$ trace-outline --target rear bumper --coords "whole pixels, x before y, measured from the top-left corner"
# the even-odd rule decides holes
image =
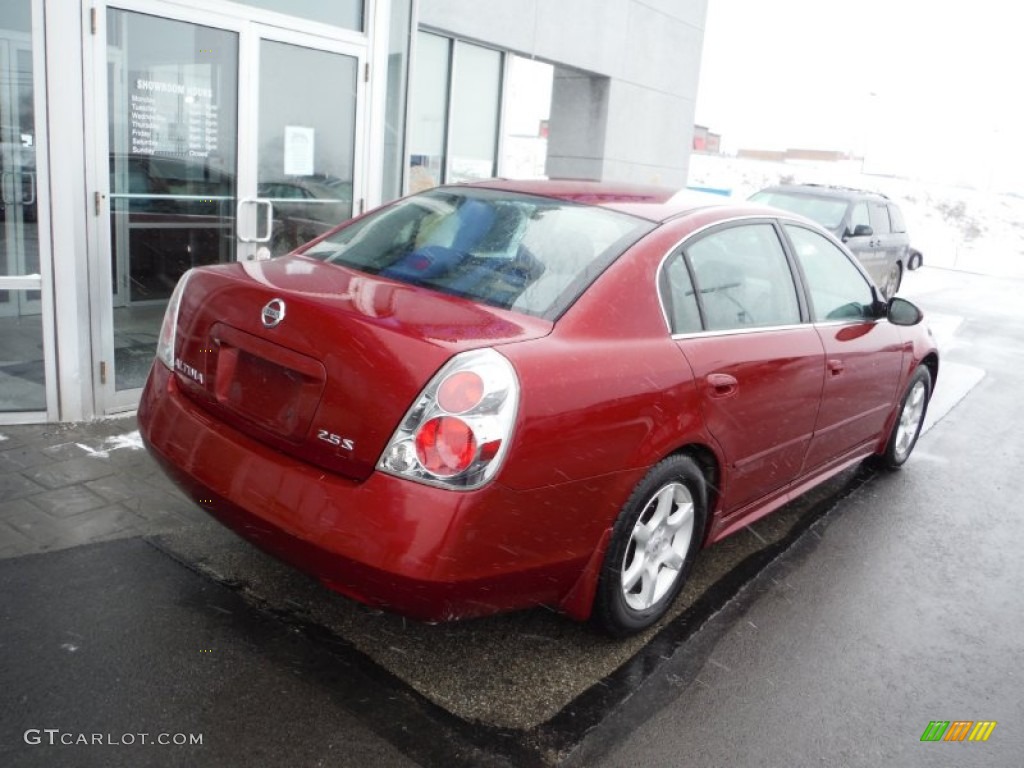
[[[140,431],[150,452],[186,493],[218,520],[269,553],[317,577],[329,587],[359,601],[427,621],[469,617],[541,604],[560,605],[570,593],[578,595],[584,571],[618,511],[617,494],[632,486],[633,478],[619,476],[528,491],[514,491],[494,482],[474,492],[456,492],[425,486],[374,471],[364,482],[354,482],[288,457],[212,418],[179,390],[175,377],[160,363],[154,363],[139,408]],[[568,608],[575,618],[585,618],[590,606]]]

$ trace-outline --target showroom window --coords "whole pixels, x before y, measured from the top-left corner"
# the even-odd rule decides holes
[[[383,169],[382,174],[382,201],[394,200],[402,195],[403,174],[405,153],[406,107],[408,100],[409,54],[413,32],[412,10],[412,0],[392,0],[389,40]]]
[[[504,61],[500,51],[420,31],[417,36],[416,63],[414,69],[414,92],[410,130],[409,191],[415,192],[441,184],[492,178],[497,172],[498,141]]]

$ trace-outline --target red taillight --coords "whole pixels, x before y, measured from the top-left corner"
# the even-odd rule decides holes
[[[471,428],[462,420],[454,417],[446,416],[432,419],[422,426],[416,435],[415,442],[417,457],[422,466],[431,473],[444,477],[451,476],[466,470],[472,463],[476,454],[476,441]]]
[[[378,461],[377,469],[411,480],[449,489],[472,490],[490,481],[498,472],[511,440],[519,399],[519,382],[514,369],[508,359],[494,349],[485,348],[463,352],[450,359],[432,378],[406,413]]]
[[[461,414],[477,406],[482,401],[484,390],[484,384],[480,376],[472,371],[459,371],[448,376],[440,385],[437,397],[439,405],[446,411],[453,414]]]
[[[182,276],[177,283],[166,308],[157,344],[156,357],[164,363],[171,371],[175,370],[174,348],[179,310],[186,284],[193,272],[189,269]]]

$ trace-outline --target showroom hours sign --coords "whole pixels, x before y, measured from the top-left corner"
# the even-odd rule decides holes
[[[130,144],[132,154],[171,154],[192,158],[207,158],[218,149],[219,122],[218,105],[214,102],[212,89],[208,87],[149,79],[138,78],[133,81],[130,97],[131,120],[130,125]]]

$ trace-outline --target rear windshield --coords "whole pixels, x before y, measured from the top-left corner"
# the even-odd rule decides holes
[[[845,212],[848,206],[848,201],[836,198],[815,196],[774,191],[761,191],[750,197],[751,201],[775,207],[804,216],[831,230],[835,230],[842,224]]]
[[[476,188],[440,188],[410,197],[348,226],[306,251],[304,255],[404,282],[553,320],[563,313],[605,268],[655,225],[647,220],[601,208],[541,197]]]

